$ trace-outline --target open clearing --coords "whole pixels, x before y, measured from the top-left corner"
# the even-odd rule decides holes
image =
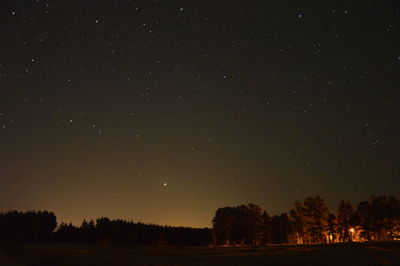
[[[194,266],[199,265],[337,265],[341,266],[350,265],[400,265],[400,242],[376,242],[372,243],[359,243],[312,245],[274,245],[263,247],[188,247],[154,246],[112,246],[92,244],[0,244],[0,251],[25,265],[55,266],[62,265],[68,266],[79,265],[186,265]],[[0,260],[0,265],[4,265]]]

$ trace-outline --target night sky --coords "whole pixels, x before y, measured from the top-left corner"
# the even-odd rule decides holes
[[[288,211],[296,200],[319,194],[333,208],[342,198],[357,203],[373,194],[400,196],[400,6],[396,0],[390,1],[238,1],[106,1],[92,0],[70,1],[7,1],[1,2],[0,15],[0,210],[53,210],[60,221],[79,223],[83,220],[102,216],[169,225],[210,226],[216,208],[252,202],[256,203],[273,215]]]

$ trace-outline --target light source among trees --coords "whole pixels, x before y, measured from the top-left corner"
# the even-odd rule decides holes
[[[289,215],[285,213],[271,217],[257,205],[252,203],[233,207],[226,207],[218,209],[213,219],[213,226],[216,244],[224,245],[241,244],[261,245],[265,244],[292,243],[298,244],[315,243],[324,243],[381,240],[400,240],[400,202],[393,196],[372,196],[366,201],[360,202],[355,209],[349,200],[341,200],[335,214],[330,212],[326,203],[321,197],[306,197],[303,201],[296,201],[294,207],[290,210]]]

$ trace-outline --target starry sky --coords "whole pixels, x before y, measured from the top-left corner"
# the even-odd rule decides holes
[[[78,223],[84,218],[88,219],[102,216],[169,225],[210,226],[215,209],[254,201],[271,214],[287,212],[296,200],[315,195],[323,197],[334,208],[341,198],[357,202],[374,194],[400,196],[400,8],[396,1],[291,1],[287,0],[241,1],[195,1],[129,0],[113,1],[87,0],[68,1],[54,0],[20,1],[9,0],[1,2],[0,17],[0,211],[38,209],[55,211],[59,221]]]

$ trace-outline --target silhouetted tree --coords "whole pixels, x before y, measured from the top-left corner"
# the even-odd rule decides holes
[[[80,242],[81,240],[81,236],[79,227],[72,225],[72,223],[66,224],[68,223],[61,223],[57,229],[54,234],[54,240],[58,242]]]
[[[290,216],[292,223],[293,233],[297,243],[301,244],[310,242],[309,241],[307,237],[305,231],[306,229],[306,225],[305,227],[306,221],[305,210],[302,202],[301,201],[297,201],[295,202],[295,206],[290,212]]]
[[[395,232],[394,230],[400,222],[400,203],[395,197],[391,196],[381,196],[375,197],[373,195],[370,199],[374,212],[377,222],[375,223],[379,225],[378,231],[380,235],[380,239],[385,240],[393,240]]]
[[[272,233],[271,235],[272,230],[272,226],[271,219],[267,212],[265,210],[262,215],[263,223],[263,227],[261,231],[261,240],[262,244],[267,244],[272,242]]]
[[[308,197],[304,200],[303,207],[304,205],[305,226],[305,230],[308,234],[309,238],[312,243],[320,243],[327,242],[326,236],[327,224],[327,220],[329,212],[328,206],[322,198],[317,196],[315,197]]]
[[[212,221],[213,227],[213,231],[214,229],[216,239],[216,243],[220,245],[231,244],[231,239],[230,239],[234,221],[235,221],[234,208],[230,207],[226,207],[222,208],[218,208],[216,212],[214,217]]]
[[[213,227],[217,241],[217,244],[250,244],[257,245],[262,242],[264,226],[264,220],[262,216],[262,210],[258,205],[250,203],[251,204],[232,207],[228,207],[220,208],[217,210],[213,219]]]
[[[57,227],[56,217],[53,212],[43,211],[31,211],[25,212],[12,211],[4,213],[0,213],[0,241],[11,241],[15,242],[28,241],[28,242],[35,241],[50,241],[52,236],[52,231]]]
[[[248,229],[246,233],[246,239],[248,244],[258,245],[262,243],[262,235],[264,227],[263,211],[261,207],[253,203],[249,203],[245,209],[244,209],[246,225]]]
[[[88,222],[85,220],[83,220],[83,221],[79,229],[80,229],[80,241],[83,242],[96,242],[97,240],[97,234],[95,225],[93,220],[91,220]]]
[[[336,216],[334,214],[330,213],[328,214],[327,223],[328,241],[332,243],[333,242],[337,242],[339,233],[338,233]]]
[[[372,207],[369,201],[362,201],[357,205],[356,214],[356,223],[362,228],[361,237],[368,241],[373,240],[374,238],[374,228],[375,230],[374,221]]]
[[[329,212],[328,206],[322,198],[317,196],[315,197],[307,197],[303,202],[297,201],[295,202],[295,206],[290,212],[290,216],[292,220],[293,233],[297,243],[319,243],[328,241],[327,236],[327,230],[328,222],[327,220]]]
[[[365,239],[370,240],[393,240],[396,233],[395,229],[399,226],[400,222],[400,204],[398,200],[394,197],[390,196],[389,197],[383,196],[371,196],[368,201],[364,201],[359,203],[357,207],[357,222],[363,230],[362,235]]]
[[[338,207],[337,212],[337,226],[339,234],[340,240],[346,242],[344,241],[350,242],[348,241],[352,241],[352,234],[350,231],[351,228],[355,226],[355,212],[350,201],[346,200],[341,200]]]
[[[271,220],[271,233],[272,243],[275,244],[289,243],[289,236],[290,236],[292,232],[291,227],[292,229],[291,222],[289,216],[285,213],[282,214],[273,216]]]

